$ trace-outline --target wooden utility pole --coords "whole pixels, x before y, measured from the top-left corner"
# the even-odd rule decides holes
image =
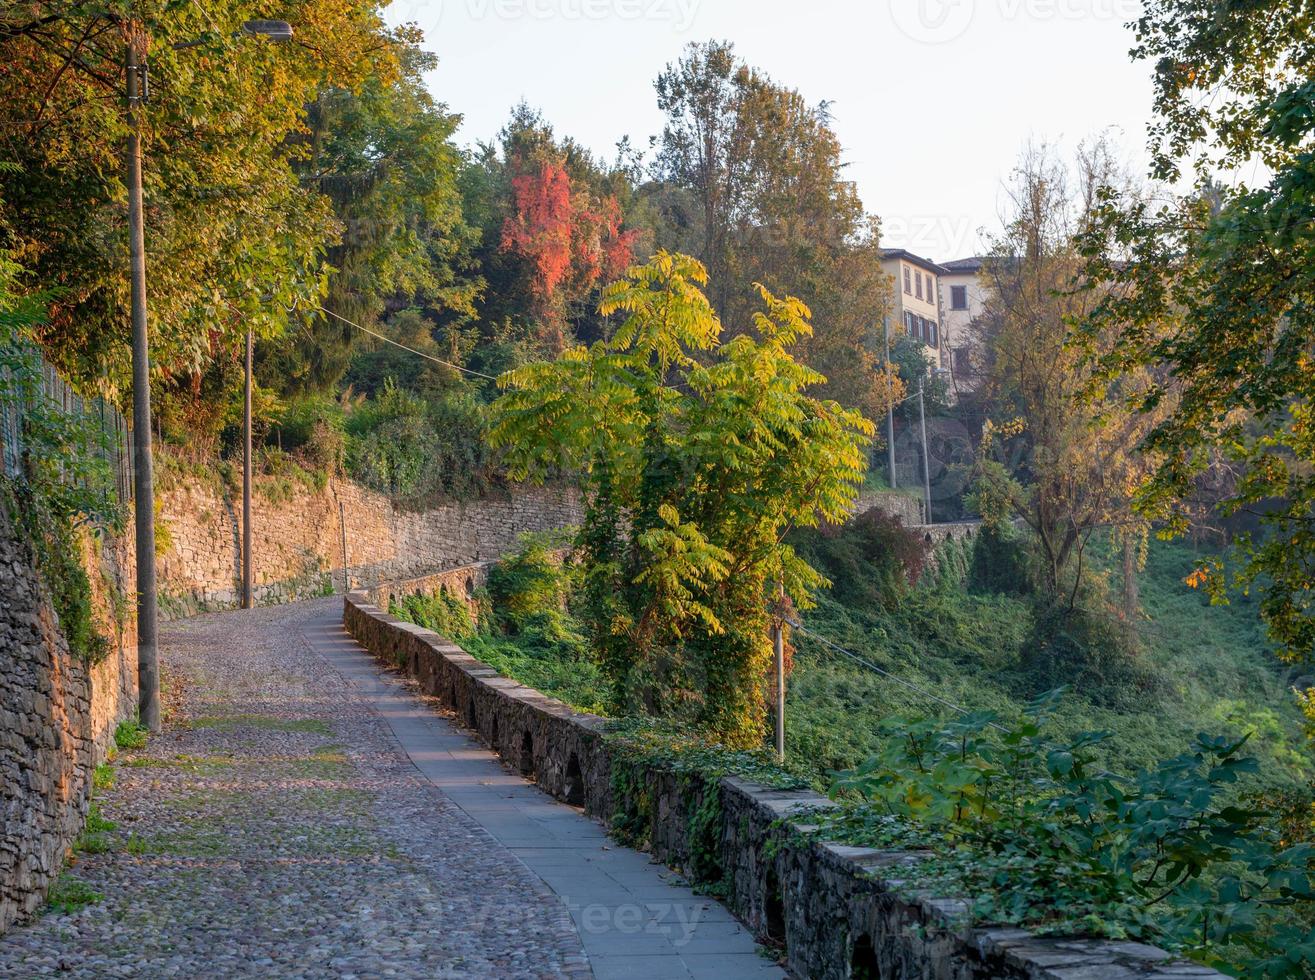
[[[244,430],[243,479],[243,535],[242,558],[242,608],[249,609],[253,607],[252,534],[252,386],[253,334],[249,324],[246,333],[245,357]]]
[[[924,392],[924,382],[920,379],[918,397],[922,450],[922,463],[924,482],[924,519],[927,524],[933,524],[929,472],[929,455],[925,415]]]
[[[888,404],[887,417],[887,435],[889,478],[890,488],[894,490],[897,486],[895,454],[893,412],[893,383],[890,373],[891,362],[890,355],[889,316],[883,316],[883,336],[885,363],[885,369],[887,373]]]
[[[347,540],[345,528],[345,509],[342,501],[339,499],[341,541],[343,563],[343,571],[344,593],[345,594],[351,591],[348,567],[348,561]]]
[[[134,500],[136,563],[139,722],[153,733],[160,730],[158,643],[158,608],[156,578],[151,406],[146,287],[142,176],[139,110],[145,99],[144,74],[136,25],[129,24],[125,56],[125,72],[128,125],[126,182],[128,190],[133,397],[133,435],[135,479]]]
[[[783,586],[779,594],[779,605],[773,620],[772,637],[774,658],[775,682],[775,749],[778,763],[783,763],[785,758],[785,670],[783,634],[785,601]]]

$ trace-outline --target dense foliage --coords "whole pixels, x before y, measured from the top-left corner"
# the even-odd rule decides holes
[[[0,250],[0,408],[21,431],[21,472],[16,480],[0,474],[0,508],[34,550],[36,564],[71,651],[88,661],[97,660],[109,650],[108,639],[100,632],[78,529],[85,526],[100,531],[117,528],[121,519],[112,476],[105,461],[104,433],[91,419],[67,413],[49,399],[42,383],[42,371],[30,333],[45,321],[47,296],[17,296],[14,286],[21,269]]]
[[[689,257],[662,252],[605,290],[601,313],[623,315],[610,339],[507,374],[489,435],[503,450],[514,475],[541,477],[564,465],[581,473],[587,511],[578,541],[584,596],[580,610],[592,646],[611,685],[616,711],[689,715],[731,744],[756,745],[764,728],[770,606],[781,591],[804,605],[824,580],[781,539],[788,528],[840,520],[848,512],[866,464],[862,449],[872,428],[861,415],[805,393],[823,378],[791,357],[790,348],[811,331],[808,308],[794,298],[779,299],[760,286],[763,310],[753,317],[756,337],[744,334],[722,344],[720,322],[700,288],[708,280],[702,265]]]
[[[1132,775],[1117,775],[1099,764],[1095,750],[1111,734],[1088,731],[1058,742],[1050,740],[1045,723],[1062,706],[1054,691],[1033,701],[1019,721],[1005,722],[992,712],[974,712],[948,722],[895,720],[882,725],[883,749],[858,767],[839,775],[833,790],[867,799],[868,806],[821,816],[822,832],[875,846],[930,847],[934,858],[908,870],[917,887],[971,896],[973,919],[988,923],[1023,923],[1066,934],[1096,934],[1147,939],[1187,952],[1208,963],[1259,977],[1301,977],[1315,958],[1315,843],[1284,843],[1272,815],[1253,805],[1237,805],[1233,791],[1242,776],[1258,769],[1256,760],[1240,754],[1245,740],[1199,736],[1188,750]]]
[[[1315,267],[1312,235],[1315,115],[1310,110],[1315,88],[1308,69],[1315,38],[1315,17],[1309,4],[1275,0],[1221,5],[1200,0],[1155,0],[1136,22],[1135,56],[1154,66],[1156,120],[1152,123],[1153,178],[1174,183],[1194,169],[1195,188],[1176,199],[1129,202],[1113,189],[1105,191],[1103,219],[1086,238],[1093,278],[1112,287],[1084,324],[1088,338],[1119,330],[1119,344],[1089,351],[1104,380],[1150,365],[1158,382],[1148,390],[1130,392],[1135,410],[1169,409],[1145,443],[1162,463],[1140,499],[1145,513],[1177,531],[1210,516],[1203,484],[1221,485],[1225,513],[1259,512],[1264,534],[1240,542],[1230,574],[1221,561],[1206,565],[1204,579],[1221,602],[1228,584],[1258,588],[1263,594],[1260,612],[1289,657],[1308,660],[1315,649],[1315,447],[1311,409],[1315,393]],[[1260,183],[1218,184],[1216,173],[1264,174]]]

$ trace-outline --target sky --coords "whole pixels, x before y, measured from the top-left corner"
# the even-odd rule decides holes
[[[570,136],[610,161],[623,135],[642,148],[663,127],[652,81],[687,43],[715,38],[734,42],[738,55],[814,103],[829,100],[848,170],[867,209],[882,218],[882,242],[941,262],[981,252],[1001,223],[1003,184],[1027,141],[1048,141],[1067,153],[1084,139],[1105,131],[1137,173],[1145,171],[1145,128],[1151,108],[1150,68],[1127,57],[1133,38],[1126,25],[1141,8],[1132,0],[554,0],[393,0],[389,21],[417,23],[440,64],[426,79],[434,96],[465,117],[456,139],[464,145],[493,138],[521,99],[541,110],[559,136]]]

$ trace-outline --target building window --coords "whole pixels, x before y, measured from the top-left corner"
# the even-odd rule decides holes
[[[905,329],[907,334],[911,337],[915,337],[915,315],[908,311],[904,312]]]
[[[904,293],[911,295],[912,291],[910,274],[910,270],[905,266],[903,269],[903,275]]]
[[[920,274],[915,273],[914,276],[915,294],[918,299],[923,299],[923,293],[922,278]]]
[[[938,342],[937,325],[935,321],[926,321],[926,327],[929,345],[934,348],[938,348]]]
[[[967,310],[968,307],[966,291],[967,287],[963,285],[951,286],[951,309],[956,310]]]
[[[931,274],[925,274],[925,286],[926,298],[928,302],[935,303],[935,293],[933,289],[933,284]]]

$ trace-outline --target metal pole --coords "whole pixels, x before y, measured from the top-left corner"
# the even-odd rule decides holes
[[[345,510],[341,498],[339,501],[340,517],[341,541],[343,561],[343,571],[344,593],[351,592],[348,568],[348,561],[347,540],[345,528]]]
[[[775,723],[775,749],[778,762],[783,763],[785,759],[785,672],[783,635],[784,591],[782,586],[780,593],[782,607],[778,611],[773,623],[772,636],[776,684]]]
[[[927,524],[933,523],[932,519],[929,468],[929,455],[925,419],[924,394],[924,383],[920,378],[918,398],[921,434],[925,508],[924,519]]]
[[[134,39],[127,42],[125,58],[126,91],[128,112],[127,175],[129,214],[133,397],[133,433],[136,482],[134,498],[136,554],[139,711],[139,722],[154,733],[161,729],[157,635],[158,610],[157,605],[150,388],[141,153],[138,110],[140,99],[139,53]]]
[[[893,380],[890,374],[891,361],[890,356],[889,317],[883,315],[883,336],[885,364],[887,375],[888,401],[887,435],[888,453],[889,481],[891,489],[897,488],[894,440],[893,405]]]
[[[242,608],[247,609],[253,608],[252,565],[252,392],[252,377],[253,343],[252,328],[248,326],[245,351],[244,435],[243,474],[243,521]]]

